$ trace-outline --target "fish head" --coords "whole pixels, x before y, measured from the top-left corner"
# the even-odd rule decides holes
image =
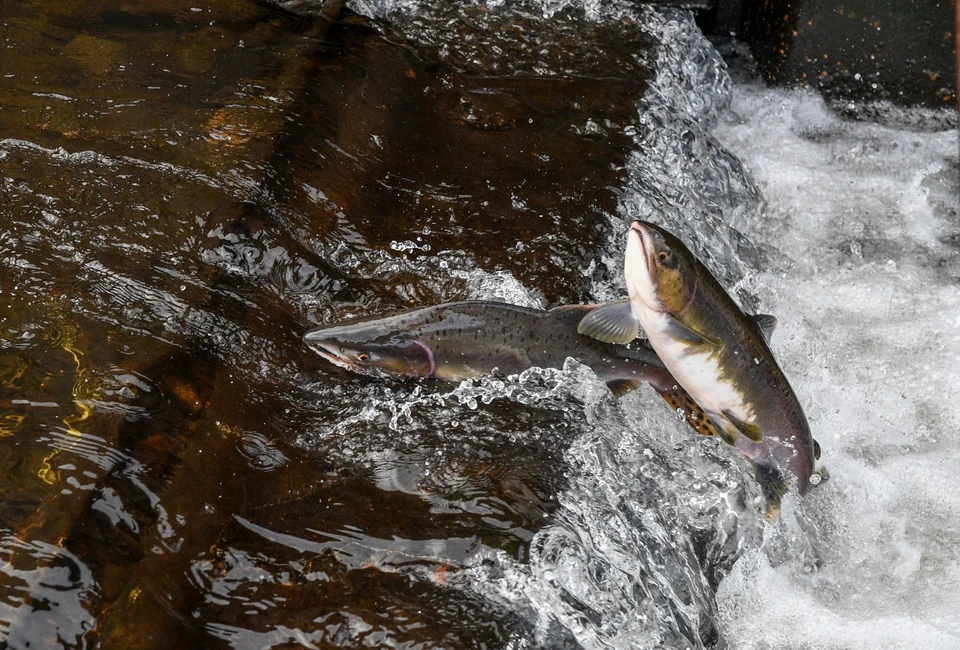
[[[631,300],[640,302],[650,310],[674,314],[682,312],[690,303],[696,291],[697,283],[697,263],[691,252],[672,234],[650,223],[635,220],[630,228],[625,258],[625,280]]]
[[[358,374],[375,375],[384,374],[392,376],[429,377],[433,375],[435,368],[433,353],[430,347],[413,338],[398,336],[389,336],[366,340],[362,337],[338,331],[345,328],[334,327],[315,330],[307,333],[304,337],[305,343],[315,352],[335,365]]]

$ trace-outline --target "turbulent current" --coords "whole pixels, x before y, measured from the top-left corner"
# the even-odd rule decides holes
[[[886,107],[884,125],[839,117],[812,90],[770,90],[727,65],[687,12],[614,0],[463,3],[355,0],[341,14],[339,2],[238,2],[181,2],[162,9],[143,3],[18,4],[1,24],[5,56],[19,57],[0,81],[0,637],[10,648],[255,648],[306,647],[829,650],[960,649],[960,443],[960,200],[957,132],[913,129],[925,116]],[[345,318],[456,300],[499,300],[536,308],[622,299],[624,235],[633,219],[652,220],[680,236],[748,312],[777,315],[771,346],[804,407],[830,478],[803,498],[787,494],[779,518],[768,522],[750,464],[719,440],[699,437],[646,386],[617,400],[589,368],[577,364],[450,383],[357,376],[328,363],[302,345],[305,330]]]
[[[540,643],[595,648],[711,647],[725,642],[730,648],[960,648],[960,563],[953,551],[960,542],[958,487],[960,404],[960,266],[957,133],[916,131],[843,119],[832,113],[813,90],[769,90],[748,79],[732,85],[722,61],[685,14],[649,12],[646,23],[663,44],[654,56],[652,87],[627,130],[636,147],[613,219],[615,240],[597,254],[613,279],[592,286],[595,301],[622,297],[622,236],[626,222],[638,218],[665,224],[684,238],[748,309],[776,314],[780,322],[772,346],[802,400],[832,479],[803,501],[788,499],[779,522],[759,519],[748,465],[715,441],[696,440],[648,393],[613,402],[583,368],[569,368],[557,389],[567,410],[582,410],[580,430],[564,453],[569,481],[550,523],[536,534],[522,561],[489,550],[479,553],[456,582],[533,617]],[[514,400],[525,393],[493,380],[462,386],[450,395],[454,400]],[[476,284],[470,298],[493,297]],[[522,302],[530,300],[521,290],[505,297]],[[557,408],[535,397],[533,408]]]

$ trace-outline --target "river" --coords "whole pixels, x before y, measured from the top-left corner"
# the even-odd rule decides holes
[[[439,8],[416,2],[312,3],[105,2],[19,5],[2,18],[5,67],[0,85],[0,632],[9,648],[707,648],[757,649],[960,648],[959,489],[960,248],[957,132],[926,127],[927,113],[887,107],[883,124],[837,117],[813,91],[768,89],[726,64],[686,11],[608,2],[488,3]],[[536,307],[620,299],[626,226],[637,217],[663,224],[680,236],[749,311],[778,316],[772,347],[804,406],[831,478],[802,499],[787,495],[779,519],[766,521],[748,462],[717,440],[697,438],[647,387],[618,399],[583,365],[447,384],[355,376],[323,361],[301,343],[306,329],[346,317],[462,299],[500,300]]]

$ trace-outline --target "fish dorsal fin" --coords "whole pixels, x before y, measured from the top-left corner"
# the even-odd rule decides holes
[[[642,383],[642,381],[637,379],[614,379],[606,382],[607,386],[617,398],[621,397],[627,393],[638,388]]]
[[[744,435],[755,442],[760,442],[762,439],[762,434],[759,426],[751,422],[745,422],[736,417],[730,410],[724,410],[720,412]]]
[[[591,311],[579,321],[578,333],[609,343],[625,344],[635,339],[640,331],[638,320],[633,316],[629,301],[621,301],[601,306]]]
[[[578,305],[562,305],[550,309],[548,313],[553,317],[565,324],[576,328],[585,315],[602,305]]]
[[[672,316],[668,316],[669,326],[669,332],[672,337],[681,341],[692,344],[702,344],[707,343],[717,347],[722,344],[720,340],[697,331],[676,318]]]
[[[767,314],[757,314],[753,317],[757,323],[766,342],[769,343],[778,322],[775,316]]]

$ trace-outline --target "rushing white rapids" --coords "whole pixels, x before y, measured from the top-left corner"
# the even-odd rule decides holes
[[[724,633],[736,648],[960,648],[960,562],[954,550],[960,542],[960,481],[957,477],[960,382],[960,251],[958,237],[958,145],[956,132],[923,133],[843,120],[830,113],[815,92],[770,90],[751,85],[737,85],[731,109],[714,134],[751,171],[768,202],[765,216],[733,224],[770,252],[771,268],[751,275],[747,283],[760,297],[764,309],[778,315],[781,324],[773,344],[801,396],[833,477],[804,508],[816,525],[814,540],[822,558],[818,570],[807,572],[792,556],[774,557],[765,546],[742,557],[720,587],[718,600]],[[788,525],[776,532],[786,546],[802,532]]]

